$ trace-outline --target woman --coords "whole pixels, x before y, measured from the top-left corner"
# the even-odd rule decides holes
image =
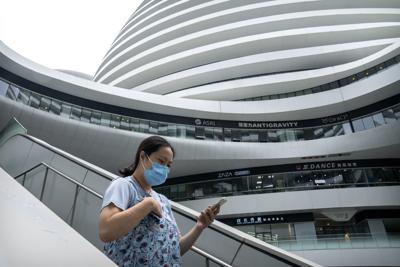
[[[170,203],[166,197],[154,191],[151,187],[164,183],[171,167],[175,153],[173,148],[165,139],[158,136],[152,136],[142,141],[137,151],[134,163],[129,167],[119,172],[124,176],[113,180],[105,192],[99,220],[99,235],[101,240],[106,243],[104,249],[107,256],[120,266],[181,266],[181,257],[195,242],[203,230],[211,224],[219,211],[219,207],[209,207],[200,214],[194,227],[185,235],[181,236],[172,212]]]

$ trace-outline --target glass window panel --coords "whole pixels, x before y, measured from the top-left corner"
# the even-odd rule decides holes
[[[385,67],[386,68],[390,67],[392,65],[396,64],[396,62],[394,58],[390,59],[384,63]]]
[[[303,129],[304,133],[304,139],[306,140],[310,140],[314,139],[314,128],[305,128]]]
[[[399,120],[400,118],[400,105],[393,107],[393,112],[397,120]]]
[[[356,75],[358,80],[359,80],[365,77],[365,75],[366,77],[365,72],[359,72],[361,73],[357,73],[357,75]]]
[[[339,84],[341,87],[344,86],[348,84],[348,79],[346,78],[339,80]]]
[[[185,125],[177,125],[177,136],[183,138],[187,137],[186,136],[186,129]]]
[[[280,99],[287,98],[287,94],[285,93],[281,93],[283,94],[279,94],[278,97]]]
[[[277,130],[268,130],[268,142],[279,142],[279,139],[277,134]]]
[[[238,226],[234,227],[241,231],[254,237],[255,235],[255,226],[253,225],[246,225],[244,226]]]
[[[49,98],[45,97],[42,96],[40,100],[41,100],[40,103],[39,109],[47,111],[49,110],[51,101]]]
[[[295,130],[290,129],[286,129],[285,131],[284,129],[286,137],[286,141],[296,141],[296,134]]]
[[[20,88],[16,87],[18,86],[10,85],[9,89],[10,89],[14,96],[13,100],[14,98],[14,100],[18,99],[20,92],[21,91]]]
[[[102,113],[101,116],[101,125],[108,127],[110,127],[111,115],[112,114],[106,113]]]
[[[195,137],[195,127],[191,125],[187,125],[185,126],[186,130],[186,138],[194,139]]]
[[[82,121],[90,123],[88,122],[90,122],[91,114],[92,113],[91,110],[87,109],[82,109],[81,120]]]
[[[61,106],[61,116],[66,117],[70,118],[68,117],[70,117],[71,109],[71,105],[64,103],[62,103]]]
[[[0,96],[6,96],[7,91],[9,86],[9,84],[2,80],[0,80]]]
[[[344,170],[343,173],[346,174],[349,172],[351,173],[351,175],[353,178],[354,183],[361,184],[365,184],[367,181],[367,177],[365,175],[364,171],[361,169],[358,169],[354,170]]]
[[[305,95],[314,93],[312,91],[312,89],[306,89],[304,90],[303,90]]]
[[[365,74],[367,75],[365,76],[369,76],[375,74],[377,72],[377,68],[375,67],[371,67],[373,68],[368,69]]]
[[[70,118],[78,120],[80,120],[81,115],[81,111],[82,111],[80,107],[74,106],[73,107],[72,105],[71,114]]]
[[[270,98],[271,100],[278,99],[278,95],[271,95]]]
[[[149,132],[149,121],[147,120],[140,120],[140,132],[147,133]]]
[[[234,142],[239,142],[241,141],[241,130],[237,129],[232,129],[231,132],[231,140]],[[242,130],[242,131],[246,131],[247,130]]]
[[[178,198],[181,199],[185,199],[186,197],[186,185],[184,184],[179,184],[178,187]]]
[[[356,81],[357,80],[357,76],[355,75],[351,75],[353,76],[348,77],[348,82],[351,83]]]
[[[344,130],[342,126],[342,124],[337,124],[339,125],[335,125],[331,126],[332,130],[333,130],[332,135],[333,136],[339,136],[344,134]]]
[[[379,182],[379,177],[375,174],[377,173],[374,173],[372,169],[367,168],[362,170],[365,175],[367,180],[369,184],[374,184]]]
[[[323,137],[324,135],[324,129],[322,128],[314,128],[313,131],[313,138],[311,139],[318,139]]]
[[[53,99],[51,102],[50,107],[50,108],[49,112],[54,114],[59,115],[61,114],[61,110],[62,106],[61,107],[61,102]]]
[[[130,130],[130,128],[129,117],[122,116],[121,119],[120,128],[126,130]]]
[[[384,111],[383,110],[382,114],[384,118],[386,123],[388,124],[392,123],[396,121],[396,117],[394,113],[393,109],[388,109]]]
[[[250,130],[246,129],[244,130],[239,130],[240,132],[240,139],[241,137],[240,141],[247,142],[249,142],[249,138]],[[236,130],[233,131],[236,132]]]
[[[178,186],[176,185],[171,185],[170,188],[170,195],[172,199],[176,199],[178,196]]]
[[[246,177],[239,177],[237,178],[233,178],[229,180],[232,186],[232,191],[233,195],[237,194],[237,192],[247,191],[248,189],[247,185],[247,181]]]
[[[286,178],[285,174],[281,174],[277,173],[279,174],[273,174],[272,177],[275,190],[276,189],[281,189],[286,187]]]
[[[120,128],[121,118],[121,116],[120,115],[112,114],[111,113],[111,117],[110,126],[113,128]]]
[[[17,87],[10,85],[8,88],[8,89],[6,93],[6,97],[7,97],[13,100],[16,100],[19,94],[19,89]]]
[[[317,93],[321,92],[321,88],[318,86],[316,87],[311,88],[311,89],[313,93]]]
[[[352,132],[351,126],[350,123],[343,123],[342,126],[344,130],[344,133],[347,134],[351,134]]]
[[[248,142],[258,142],[259,136],[259,135],[258,131],[251,131],[248,136]]]
[[[277,137],[279,142],[285,142],[287,141],[286,130],[276,130]]]
[[[168,136],[176,137],[177,133],[177,129],[176,124],[169,123],[168,126]]]
[[[205,135],[206,139],[213,140],[214,138],[214,129],[211,127],[206,127],[205,130]]]
[[[295,131],[294,129],[295,135],[295,140],[302,141],[300,140],[305,140],[305,136],[304,131],[303,129],[296,129]]]
[[[382,113],[377,113],[379,114],[376,114],[372,116],[373,120],[374,123],[377,128],[379,126],[385,124],[385,121]]]
[[[224,135],[225,141],[231,141],[231,129],[227,128],[224,128]]]
[[[168,125],[167,123],[159,122],[158,127],[158,133],[161,135],[167,136],[168,134]]]
[[[191,197],[193,199],[199,198],[203,198],[204,196],[204,192],[203,185],[198,183],[193,183],[189,185],[187,185],[187,195]]]
[[[91,123],[99,125],[101,122],[101,113],[97,111],[93,111],[91,116],[90,121]]]
[[[217,140],[223,141],[223,129],[218,127],[219,128],[214,128],[214,139]]]
[[[361,131],[365,130],[364,125],[362,121],[362,119],[357,119],[359,120],[353,120],[352,122],[354,129],[355,132]]]
[[[135,118],[130,118],[130,130],[133,131],[139,132],[140,126],[140,124],[139,119]]]
[[[331,89],[330,86],[330,84],[325,84],[321,86],[321,90],[323,91],[327,91]]]
[[[298,96],[304,95],[304,91],[299,91],[295,92],[295,95]]]
[[[39,95],[35,94],[37,93],[32,93],[30,97],[30,102],[29,100],[30,106],[31,106],[35,108],[39,108],[40,103],[40,99]]]
[[[18,96],[18,102],[20,102],[24,104],[28,105],[29,103],[30,92],[28,90],[24,89],[21,88],[20,92]]]
[[[152,121],[150,121],[149,124],[149,133],[154,134],[158,134],[158,122]]]
[[[375,127],[374,124],[373,120],[371,116],[367,116],[369,117],[366,117],[362,119],[365,129],[370,129]]]
[[[203,127],[195,127],[195,138],[198,139],[204,139],[206,138],[205,133],[205,128]]]
[[[259,133],[259,142],[267,142],[268,140],[268,131],[266,130],[260,130]]]
[[[331,83],[330,84],[331,89],[335,89],[339,87],[339,82],[337,81],[335,81]]]
[[[286,240],[290,239],[295,236],[294,232],[294,228],[292,224],[271,224],[271,229],[272,239],[275,240]]]

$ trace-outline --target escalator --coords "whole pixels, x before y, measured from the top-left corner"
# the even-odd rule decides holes
[[[118,176],[113,174],[50,145],[41,140],[27,134],[26,130],[14,118],[0,133],[0,167],[67,223],[97,248],[101,250],[103,245],[98,236],[98,217],[102,200],[102,196],[110,182]],[[245,266],[249,264],[253,266],[320,266],[312,262],[261,241],[225,224],[216,221],[205,230],[195,245],[183,258],[183,266]],[[171,202],[173,212],[181,232],[185,233],[195,224],[198,213],[177,203]]]

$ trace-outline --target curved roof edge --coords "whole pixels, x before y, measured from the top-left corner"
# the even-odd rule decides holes
[[[18,54],[0,41],[0,67],[33,82],[53,89],[62,92],[79,97],[126,108],[171,115],[207,119],[252,121],[259,120],[300,120],[337,114],[373,103],[396,94],[395,89],[384,90],[388,83],[380,84],[384,87],[370,88],[366,91],[358,90],[358,82],[341,88],[320,93],[284,99],[244,102],[201,100],[179,98],[171,96],[166,96],[134,91],[102,84],[60,72],[38,64]],[[396,79],[392,84],[400,80],[398,76],[390,74],[391,77]],[[395,66],[393,71],[398,73],[400,66]],[[377,85],[369,80],[368,84]],[[372,75],[369,79],[374,79]],[[381,80],[378,76],[377,81]]]
[[[93,77],[91,75],[84,73],[76,71],[64,69],[55,69],[58,71],[68,74],[81,78],[88,80],[92,80]]]

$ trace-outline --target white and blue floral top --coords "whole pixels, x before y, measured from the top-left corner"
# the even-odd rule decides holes
[[[163,217],[159,218],[151,213],[145,217],[135,228],[131,229],[129,233],[118,239],[105,244],[104,249],[105,254],[119,266],[128,266],[132,267],[141,266],[149,266],[153,267],[164,266],[174,267],[181,266],[181,261],[179,241],[180,233],[171,209],[171,205],[165,195],[159,194],[152,190],[151,196],[161,203]],[[112,203],[122,210],[126,210],[141,201],[147,194],[136,181],[130,176],[125,177],[120,177],[111,182],[105,193],[103,200],[102,209]]]

